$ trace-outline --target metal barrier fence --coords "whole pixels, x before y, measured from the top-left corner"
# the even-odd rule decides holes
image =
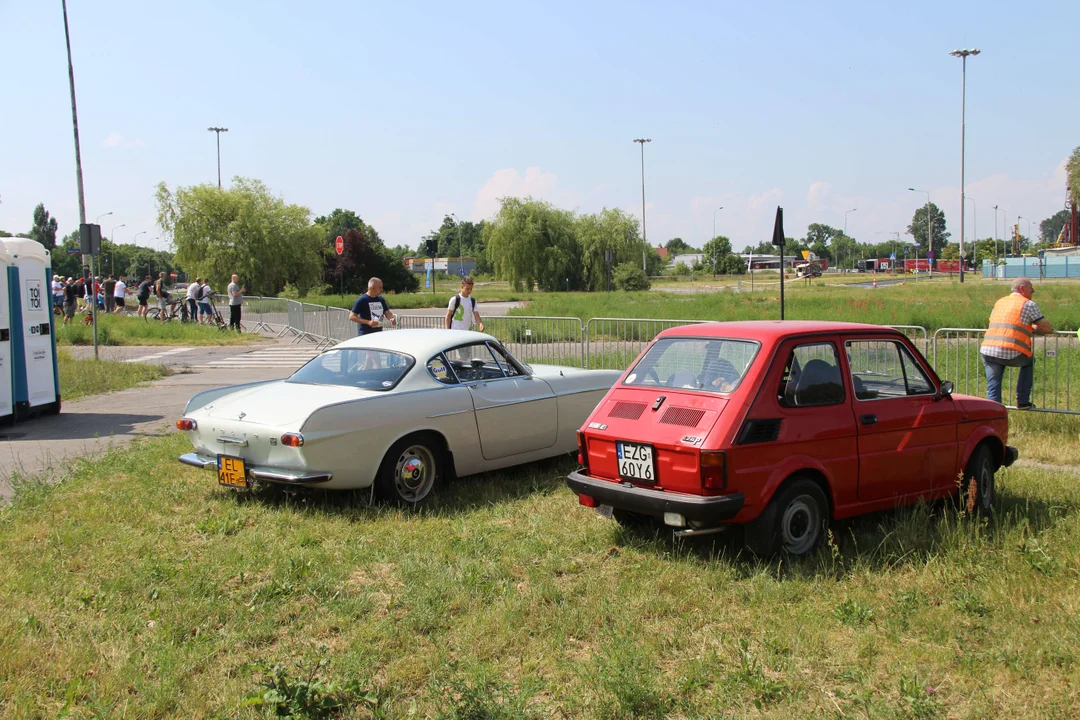
[[[1035,366],[1031,400],[1040,410],[1059,413],[1080,414],[1080,377],[1074,384],[1072,376],[1080,369],[1080,341],[1074,332],[1056,332],[1035,338],[1034,349]],[[980,349],[986,329],[968,328],[941,328],[933,334],[931,361],[940,377],[953,381],[956,392],[976,396],[985,396],[985,372]],[[1002,381],[1002,401],[1011,408],[1016,396],[1017,368],[1007,368]]]
[[[660,332],[669,328],[701,323],[709,321],[686,321],[647,319],[591,318],[584,327],[582,367],[596,369],[625,369]]]

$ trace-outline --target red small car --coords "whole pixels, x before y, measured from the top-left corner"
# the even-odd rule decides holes
[[[658,518],[684,536],[716,532],[733,523],[745,524],[746,545],[756,554],[768,556],[782,550],[797,556],[810,552],[821,541],[827,521],[948,496],[960,488],[971,508],[988,513],[993,501],[995,471],[1016,461],[1018,450],[1007,445],[1008,415],[1003,405],[986,399],[952,394],[952,383],[942,381],[910,341],[897,330],[863,323],[758,321],[699,324],[669,329],[655,338],[598,405],[579,432],[579,469],[566,480],[582,504],[628,525]]]

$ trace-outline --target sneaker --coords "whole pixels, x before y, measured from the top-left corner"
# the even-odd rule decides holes
[[[1029,402],[1027,403],[1018,404],[1017,407],[1018,410],[1031,410],[1036,408],[1034,403]]]

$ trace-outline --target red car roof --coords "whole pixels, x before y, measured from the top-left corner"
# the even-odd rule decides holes
[[[726,337],[762,340],[777,340],[796,335],[819,332],[856,332],[860,333],[888,331],[901,334],[897,331],[883,326],[860,323],[817,321],[791,321],[769,320],[767,321],[738,321],[702,323],[677,327],[663,331],[659,336],[687,336]]]

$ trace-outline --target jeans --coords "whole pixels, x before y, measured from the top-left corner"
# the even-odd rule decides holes
[[[1002,380],[1006,367],[1019,367],[1016,384],[1017,406],[1022,406],[1030,403],[1030,396],[1033,384],[1034,358],[1021,355],[1009,360],[982,355],[987,381],[986,398],[998,402],[1002,402],[1001,392]]]

